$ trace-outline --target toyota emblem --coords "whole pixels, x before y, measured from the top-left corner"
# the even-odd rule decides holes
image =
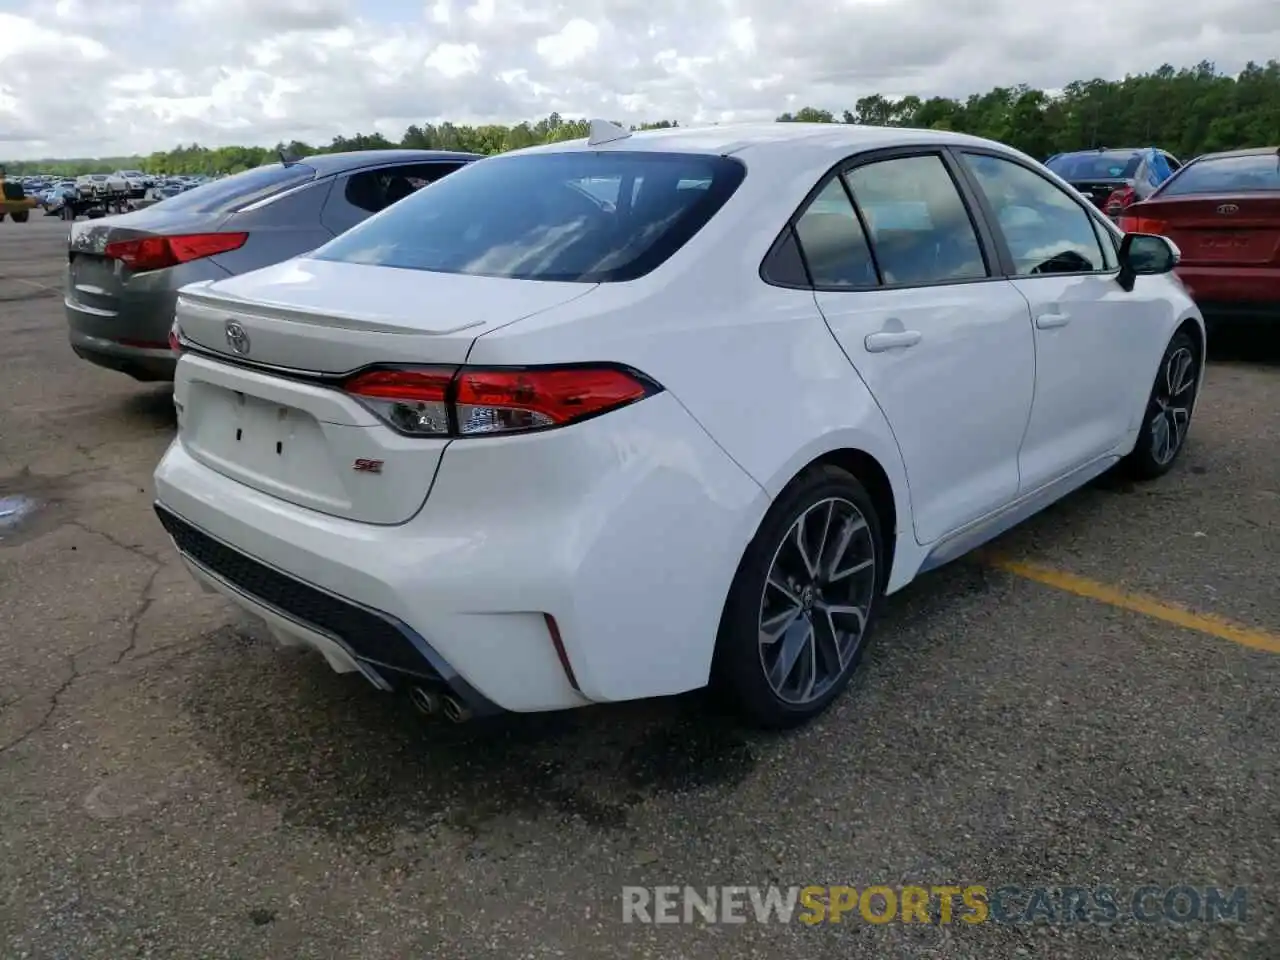
[[[1231,215],[1237,213],[1239,209],[1238,205],[1231,203],[1223,204],[1217,207],[1216,212],[1221,215]]]
[[[232,350],[238,355],[245,356],[250,352],[250,338],[241,324],[235,321],[227,321],[225,328],[225,337]]]

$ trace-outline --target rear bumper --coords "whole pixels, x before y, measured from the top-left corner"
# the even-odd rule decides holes
[[[305,644],[319,651],[337,673],[359,672],[378,689],[391,690],[409,684],[447,689],[461,699],[475,717],[501,712],[499,708],[476,691],[416,632],[390,615],[357,604],[273,568],[206,533],[157,503],[156,512],[191,573],[205,586],[224,595],[266,623],[277,640],[287,645]]]
[[[1211,316],[1216,319],[1275,318],[1280,307],[1280,269],[1272,267],[1221,267],[1180,265],[1176,272],[1208,320]]]
[[[69,338],[73,352],[82,359],[101,367],[126,374],[141,382],[171,381],[174,377],[176,358],[168,348],[147,348],[131,346],[107,339],[90,335],[71,327]]]
[[[351,659],[385,677],[438,675],[465,698],[466,690],[504,710],[528,712],[679,693],[706,685],[723,605],[739,561],[768,504],[768,496],[707,435],[669,393],[563,430],[518,437],[454,441],[444,455],[426,503],[415,517],[398,526],[360,523],[297,506],[234,481],[198,461],[176,439],[156,469],[155,488],[160,507],[207,539],[170,527],[180,551],[224,580],[213,586],[243,605],[251,603],[343,644]],[[560,643],[548,627],[553,617]]]
[[[197,261],[174,269],[135,275],[126,282],[118,282],[110,290],[88,284],[73,285],[69,269],[66,273],[64,307],[72,348],[78,356],[105,368],[125,373],[141,381],[168,381],[173,379],[176,361],[167,344],[174,317],[178,289],[188,283],[203,279],[220,279],[228,276],[226,271],[206,261]]]

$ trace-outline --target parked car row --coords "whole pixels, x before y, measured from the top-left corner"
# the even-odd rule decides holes
[[[332,665],[456,721],[494,710],[535,711],[670,694],[714,683],[753,721],[779,727],[810,720],[834,701],[857,669],[883,598],[1119,464],[1148,480],[1169,471],[1183,447],[1202,379],[1205,335],[1198,308],[1172,275],[1177,251],[1164,237],[1122,232],[1105,214],[1038,162],[998,143],[960,134],[853,125],[749,125],[633,133],[597,120],[589,137],[490,158],[409,150],[337,154],[261,167],[125,215],[72,225],[65,306],[78,353],[143,379],[172,377],[179,432],[155,472],[156,512],[195,578],[267,622],[278,639],[319,649]]]

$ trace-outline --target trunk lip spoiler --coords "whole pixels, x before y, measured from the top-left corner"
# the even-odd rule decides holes
[[[233,310],[246,317],[268,320],[283,320],[309,324],[313,326],[322,325],[325,320],[349,321],[362,325],[363,332],[410,336],[447,336],[486,326],[485,321],[477,319],[447,327],[432,329],[407,328],[398,324],[393,325],[374,316],[338,311],[326,311],[320,313],[308,308],[241,298],[222,292],[212,292],[208,285],[214,281],[206,281],[201,284],[185,288],[179,293],[178,308],[186,304],[202,310]]]

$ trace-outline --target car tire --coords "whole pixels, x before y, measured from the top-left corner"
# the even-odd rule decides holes
[[[26,223],[29,218],[29,211],[16,211],[11,214],[13,222],[20,223]]]
[[[781,729],[803,724],[825,710],[846,687],[866,650],[881,600],[886,574],[881,525],[872,499],[855,476],[830,464],[808,469],[778,496],[743,556],[728,595],[721,622],[712,669],[712,686],[742,718],[759,727]]]
[[[1163,355],[1149,397],[1134,449],[1121,463],[1125,473],[1137,480],[1152,480],[1164,475],[1173,467],[1185,447],[1198,392],[1203,361],[1200,348],[1196,341],[1184,331],[1179,331],[1172,338]]]

